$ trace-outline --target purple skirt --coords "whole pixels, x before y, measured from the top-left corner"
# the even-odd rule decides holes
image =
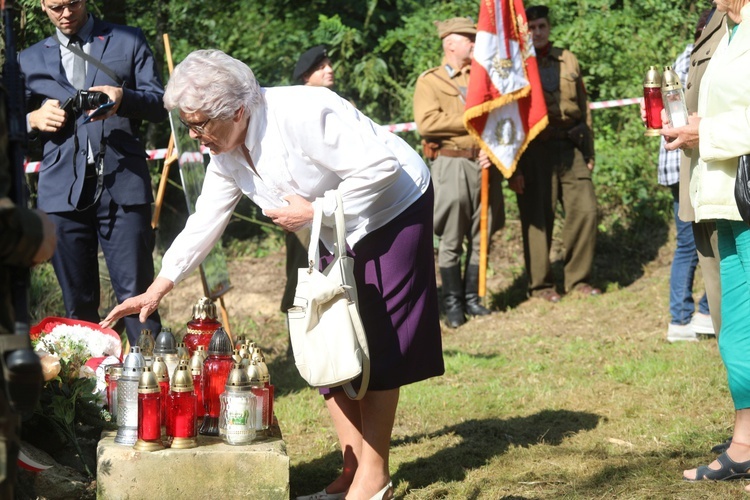
[[[354,271],[358,295],[360,315],[364,324],[371,360],[370,390],[388,390],[443,374],[444,370],[433,247],[433,189],[431,184],[427,191],[414,203],[401,214],[384,226],[368,234],[348,252],[354,259]],[[324,268],[334,258],[329,254],[320,258]],[[319,390],[323,394],[327,394],[340,388]]]

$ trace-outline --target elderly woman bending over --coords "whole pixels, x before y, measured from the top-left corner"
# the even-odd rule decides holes
[[[688,480],[724,480],[750,477],[750,356],[750,258],[750,228],[741,220],[734,197],[734,187],[739,155],[750,153],[750,4],[750,0],[721,0],[717,2],[717,11],[727,13],[727,31],[710,61],[700,86],[698,116],[690,116],[688,126],[664,130],[663,134],[672,139],[667,149],[685,148],[694,150],[690,186],[691,201],[695,209],[696,221],[715,220],[718,234],[722,296],[721,301],[721,330],[718,341],[720,353],[727,371],[728,383],[735,409],[735,424],[733,438],[728,449],[709,465],[685,471],[683,477]]]
[[[194,213],[163,258],[162,271],[145,294],[125,300],[102,322],[106,325],[124,315],[138,313],[145,320],[174,285],[196,268],[220,237],[242,195],[250,197],[279,227],[296,232],[311,223],[314,203],[322,207],[324,222],[331,225],[336,204],[333,190],[339,189],[343,196],[349,252],[353,256],[362,317],[371,355],[371,376],[368,394],[360,401],[349,400],[342,390],[321,391],[337,432],[343,455],[343,472],[322,491],[306,498],[388,499],[394,496],[389,474],[389,445],[401,386],[443,374],[443,365],[432,244],[432,217],[433,193],[429,173],[420,156],[398,137],[382,129],[329,89],[310,87],[261,88],[247,65],[215,49],[192,52],[174,71],[163,98],[168,109],[179,108],[181,120],[211,153],[204,184]],[[323,240],[329,250],[334,242]]]

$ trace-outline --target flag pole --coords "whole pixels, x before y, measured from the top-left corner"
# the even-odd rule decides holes
[[[490,175],[489,168],[482,168],[480,199],[480,238],[479,261],[479,270],[478,293],[479,297],[484,297],[486,293],[486,278],[488,255],[488,216],[489,194],[489,179]]]

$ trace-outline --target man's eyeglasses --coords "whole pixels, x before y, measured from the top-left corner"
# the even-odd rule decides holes
[[[205,127],[211,120],[211,118],[209,118],[201,124],[195,124],[184,121],[180,116],[179,120],[184,126],[198,135],[201,136],[205,135],[206,132]]]
[[[59,16],[63,14],[64,10],[67,8],[70,12],[74,12],[79,10],[84,4],[84,0],[74,0],[66,4],[50,5],[45,5],[46,9],[50,10],[55,14]]]

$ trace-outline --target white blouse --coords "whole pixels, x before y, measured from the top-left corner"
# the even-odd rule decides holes
[[[265,103],[251,115],[245,142],[257,171],[252,170],[239,148],[219,155],[211,155],[201,194],[196,203],[196,209],[163,258],[160,276],[177,283],[192,272],[203,260],[221,236],[241,195],[246,195],[262,209],[278,208],[287,204],[283,197],[294,193],[322,207],[324,227],[320,239],[332,250],[333,234],[331,229],[336,202],[332,190],[339,189],[343,197],[348,243],[351,248],[366,235],[390,222],[422,196],[430,184],[429,171],[419,155],[403,140],[373,122],[344,99],[328,89],[320,87],[295,86],[261,89]]]

